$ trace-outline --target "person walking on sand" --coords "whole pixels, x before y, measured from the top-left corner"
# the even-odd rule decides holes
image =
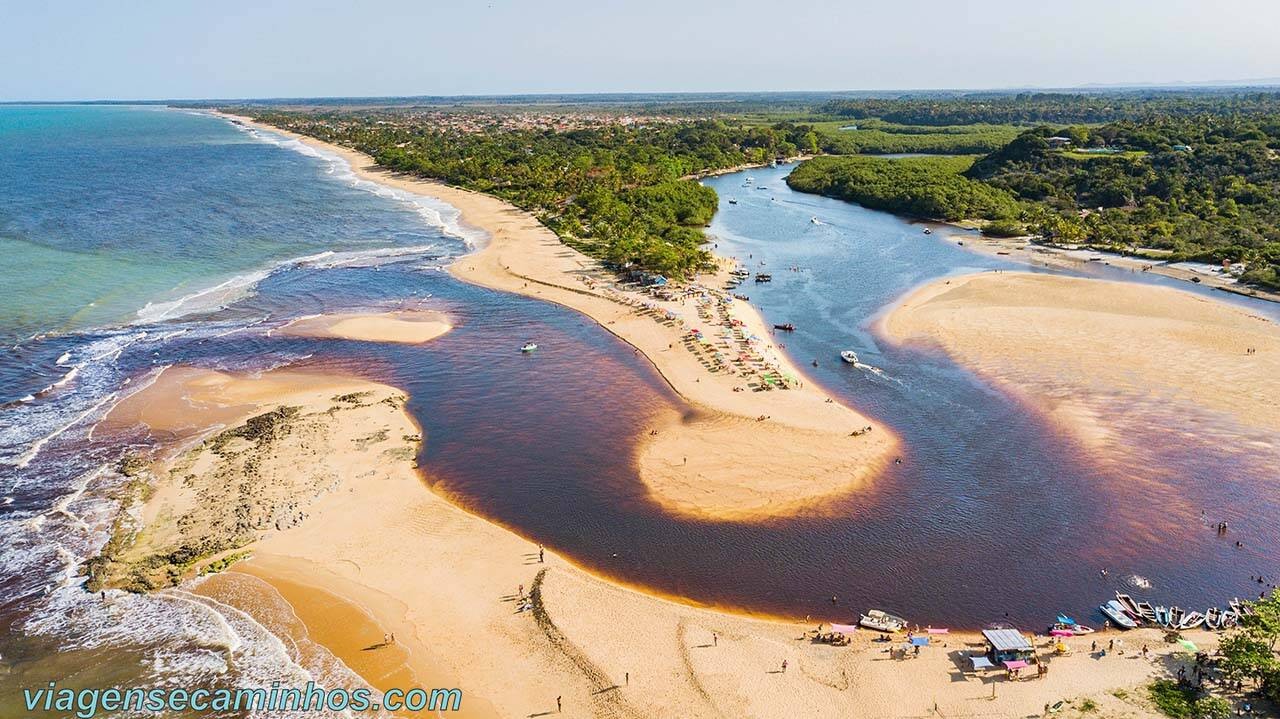
[[[538,555],[539,559],[539,563],[544,563],[544,548],[542,544],[539,544]]]
[[[787,669],[788,663],[786,659],[785,658],[782,662],[781,667],[781,672],[785,674]]]
[[[562,711],[562,705],[561,696],[557,696],[556,698],[557,708],[557,713],[561,713]]]
[[[713,647],[718,645],[718,635],[715,633],[713,633]]]

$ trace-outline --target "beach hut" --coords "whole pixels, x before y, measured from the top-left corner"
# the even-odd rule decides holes
[[[1025,667],[1034,655],[1034,648],[1030,641],[1019,631],[1015,629],[986,629],[981,632],[988,645],[987,656],[996,664],[1002,664],[1011,669]]]

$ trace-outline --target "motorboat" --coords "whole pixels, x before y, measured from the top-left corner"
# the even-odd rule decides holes
[[[770,274],[766,273],[757,273],[755,276],[755,280],[757,283],[764,282],[771,282],[772,278]]]
[[[729,204],[734,205],[738,204],[738,200],[734,198],[730,198],[728,201]]]
[[[774,324],[773,327],[778,330],[789,331],[795,331],[796,328],[794,324],[790,323],[785,323],[783,324]]]
[[[1111,600],[1106,603],[1099,606],[1100,611],[1116,626],[1125,629],[1137,628],[1137,624],[1125,611],[1123,606],[1116,600]]]
[[[1205,615],[1195,611],[1184,614],[1176,628],[1180,630],[1188,630],[1197,627],[1205,622]]]
[[[524,344],[519,350],[523,353],[530,353],[538,349],[538,345],[530,341]]]
[[[859,624],[864,627],[878,631],[890,633],[901,631],[907,624],[906,620],[877,609],[872,609],[861,615]]]
[[[923,229],[923,234],[929,235],[932,234],[932,229],[926,227],[926,228]]]
[[[821,225],[822,223],[816,216],[812,216],[810,220],[811,224],[817,225]]]
[[[858,354],[851,350],[840,351],[840,356],[843,361],[850,364],[857,364],[859,361]]]
[[[1071,632],[1077,635],[1091,634],[1095,631],[1093,628],[1080,624],[1075,620],[1064,614],[1059,614],[1056,618],[1056,624],[1051,628]]]

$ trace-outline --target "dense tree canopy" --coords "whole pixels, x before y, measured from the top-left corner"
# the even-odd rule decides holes
[[[974,160],[970,157],[932,157],[889,159],[866,157],[819,157],[802,163],[787,179],[789,186],[800,191],[817,193],[854,201],[869,207],[923,218],[953,221],[969,218],[1010,219],[1019,216],[1020,207],[1009,193],[963,176]]]

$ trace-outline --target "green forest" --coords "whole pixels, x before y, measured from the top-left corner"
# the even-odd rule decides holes
[[[804,162],[788,176],[787,182],[793,189],[845,199],[873,208],[923,218],[957,221],[965,219],[1010,220],[1018,218],[1022,212],[1021,206],[1009,192],[966,177],[964,173],[974,164],[974,157],[920,157],[893,159],[858,156],[820,157]]]

